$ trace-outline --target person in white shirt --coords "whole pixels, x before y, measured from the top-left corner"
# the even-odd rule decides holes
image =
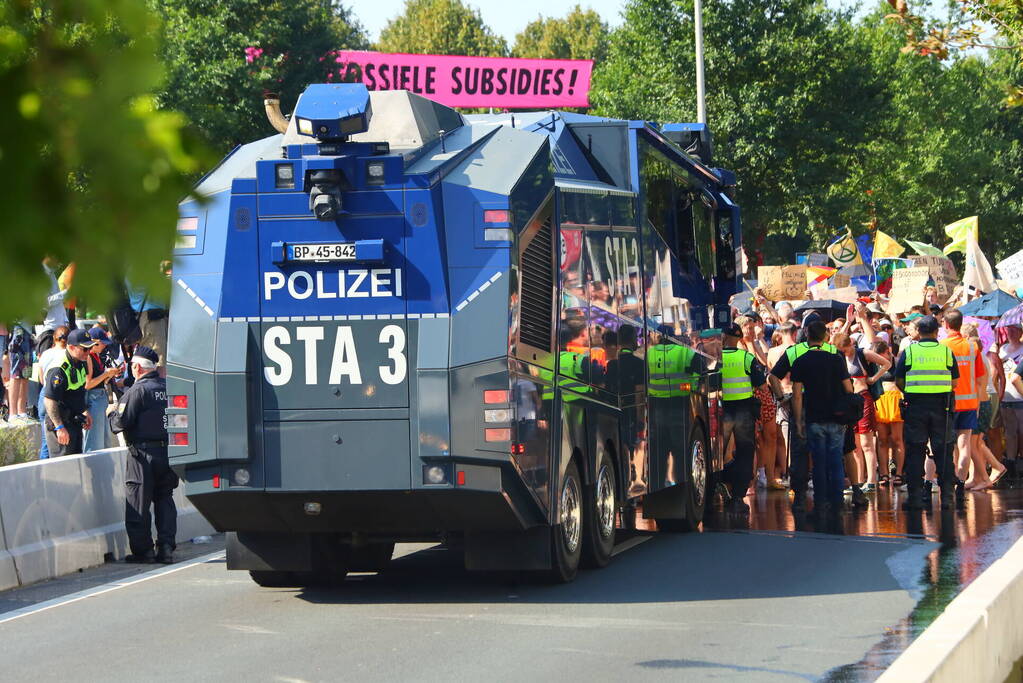
[[[1005,429],[1006,448],[1005,455],[1006,465],[1011,461],[1010,474],[1016,475],[1019,469],[1018,460],[1023,449],[1023,394],[1010,380],[1006,384],[1000,407]],[[1005,377],[1010,378],[1023,358],[1023,342],[1021,338],[1023,331],[1019,326],[1004,327],[1008,340],[999,350],[999,356],[1002,362]]]
[[[47,299],[47,310],[43,325],[44,330],[54,330],[60,326],[66,326],[68,322],[64,301],[67,291],[60,289],[55,271],[56,262],[52,258],[48,257],[41,263],[51,282],[50,293]]]
[[[54,346],[47,349],[39,356],[34,367],[33,380],[43,385],[47,372],[53,367],[62,363],[66,352],[66,342],[69,331],[67,326],[61,325],[54,330]],[[49,458],[49,450],[46,442],[45,425],[45,411],[43,391],[40,390],[37,405],[42,438],[39,459],[45,459]]]

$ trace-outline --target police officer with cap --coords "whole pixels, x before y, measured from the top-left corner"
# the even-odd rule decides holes
[[[86,397],[87,360],[90,349],[95,343],[84,329],[75,329],[68,334],[66,353],[62,363],[51,368],[45,378],[44,396],[45,416],[45,437],[51,457],[81,453],[83,444],[83,430],[92,428],[92,421],[89,415]]]
[[[110,413],[110,423],[113,433],[124,433],[130,451],[125,470],[126,502],[126,527],[131,553],[125,559],[130,562],[147,563],[155,561],[166,564],[172,563],[177,530],[176,509],[172,495],[180,480],[168,465],[166,420],[165,413],[167,405],[165,380],[158,373],[158,354],[148,347],[140,346],[135,351],[130,361],[134,382]],[[155,520],[157,531],[156,552],[154,556],[150,506],[155,509]]]
[[[747,513],[750,507],[742,502],[753,476],[753,463],[755,444],[755,422],[760,409],[759,402],[754,396],[754,392],[766,383],[767,371],[751,352],[736,348],[738,341],[742,336],[742,329],[734,322],[722,329],[723,343],[721,371],[722,378],[723,425],[724,443],[728,443],[730,436],[735,435],[734,459],[725,467],[724,478],[730,490],[731,498],[728,504],[729,512]]]
[[[906,348],[898,358],[895,369],[896,383],[906,396],[902,411],[906,449],[907,500],[904,506],[908,509],[918,509],[927,506],[923,485],[924,461],[929,441],[941,492],[941,507],[946,510],[953,506],[955,479],[951,461],[952,443],[951,416],[954,400],[953,386],[959,375],[957,363],[951,349],[937,341],[938,321],[932,316],[923,316],[916,321],[920,340]]]

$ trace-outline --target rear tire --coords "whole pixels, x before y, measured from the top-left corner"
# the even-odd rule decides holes
[[[617,504],[617,484],[613,462],[605,449],[601,454],[597,464],[595,481],[585,500],[582,562],[585,567],[596,568],[603,568],[610,562],[615,540]]]
[[[552,565],[548,573],[550,580],[560,583],[570,582],[576,577],[582,553],[584,519],[582,485],[577,465],[573,459],[569,463],[563,478],[557,500],[556,517],[559,523],[552,528]]]
[[[709,472],[708,453],[702,427],[696,426],[693,430],[685,460],[687,479],[684,495],[684,518],[657,518],[658,530],[671,533],[682,533],[696,531],[703,520],[708,498]]]
[[[293,587],[299,584],[297,584],[292,572],[283,571],[249,570],[250,576],[255,583],[262,587]]]

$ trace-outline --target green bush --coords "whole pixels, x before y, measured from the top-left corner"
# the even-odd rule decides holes
[[[0,466],[22,463],[32,461],[38,458],[38,449],[32,438],[31,428],[22,428],[10,427],[0,429]]]

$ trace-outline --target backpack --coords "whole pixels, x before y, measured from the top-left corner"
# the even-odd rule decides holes
[[[114,342],[125,345],[131,345],[140,341],[142,334],[139,317],[139,313],[135,311],[129,298],[125,292],[120,299],[110,309],[107,318],[110,328],[111,336]],[[143,309],[145,305],[145,298],[142,304]]]
[[[856,353],[859,361],[865,372],[868,377],[875,375],[878,369],[877,364],[867,361],[862,349],[857,348]],[[869,392],[873,400],[878,400],[883,393],[883,388],[880,381],[868,385]]]

